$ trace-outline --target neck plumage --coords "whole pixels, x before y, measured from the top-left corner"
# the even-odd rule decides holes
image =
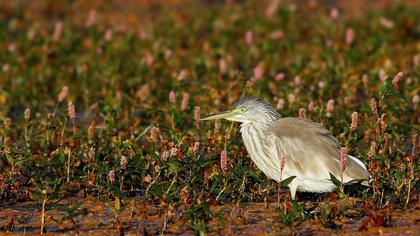
[[[274,113],[269,113],[259,114],[264,116],[257,120],[251,120],[248,122],[242,122],[240,131],[246,148],[251,158],[256,165],[267,175],[271,178],[279,181],[280,175],[276,172],[280,167],[280,162],[278,158],[274,157],[267,147],[268,144],[266,139],[267,131],[273,124],[277,120],[282,117],[276,112]]]
[[[273,125],[274,122],[280,118],[281,118],[281,116],[278,112],[273,109],[273,111],[267,112],[262,112],[260,113],[258,118],[252,119],[246,122],[244,122],[240,125],[241,129],[241,133],[250,128],[256,129],[260,131],[264,131]]]

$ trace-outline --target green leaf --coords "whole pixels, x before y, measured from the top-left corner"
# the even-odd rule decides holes
[[[289,185],[292,180],[296,178],[296,176],[291,176],[285,179],[286,180],[281,181],[281,186],[285,186]]]
[[[392,83],[390,79],[386,79],[381,85],[379,89],[379,93],[381,98],[384,98],[388,92],[392,87]]]
[[[338,180],[333,174],[329,173],[330,177],[330,180],[337,186],[339,186],[341,183],[342,182]]]

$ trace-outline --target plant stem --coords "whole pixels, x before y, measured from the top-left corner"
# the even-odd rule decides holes
[[[67,117],[66,117],[62,125],[62,127],[60,139],[60,146],[62,146],[64,141],[64,134],[66,126],[67,121]]]
[[[71,149],[69,149],[68,157],[67,162],[67,182],[71,181],[70,180],[70,172],[71,156]]]
[[[42,206],[41,224],[41,233],[42,235],[44,231],[45,217],[45,207],[47,200],[48,199],[46,194],[45,194],[43,199]]]

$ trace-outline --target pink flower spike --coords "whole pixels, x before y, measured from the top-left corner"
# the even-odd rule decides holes
[[[185,92],[183,92],[182,95],[181,110],[182,111],[186,110],[188,108],[189,102],[189,94]]]
[[[4,73],[6,73],[10,71],[10,66],[7,62],[6,64],[3,64],[2,69]]]
[[[353,44],[355,38],[355,34],[353,29],[352,28],[348,28],[346,31],[346,44],[350,45]]]
[[[272,19],[275,15],[278,10],[280,3],[280,1],[278,0],[273,0],[275,1],[271,1],[271,2],[266,9],[265,13],[267,18],[270,19]]]
[[[171,103],[175,103],[176,101],[176,96],[174,91],[172,89],[169,94],[169,102]]]
[[[199,151],[200,143],[199,142],[195,142],[192,149],[194,153],[197,153]]]
[[[282,98],[280,98],[277,103],[276,107],[278,110],[282,110],[284,108],[285,100]]]
[[[76,117],[75,107],[73,103],[70,100],[68,103],[68,114],[70,119],[75,119]]]
[[[325,86],[325,81],[322,81],[322,80],[318,82],[318,87],[322,90]]]
[[[402,80],[403,74],[402,72],[398,72],[396,76],[393,78],[392,82],[393,86],[397,86],[398,83],[401,78]]]
[[[164,150],[161,154],[161,156],[160,154],[161,160],[166,161],[168,158],[170,154],[168,150]]]
[[[153,55],[151,54],[153,53],[147,52],[146,52],[145,56],[145,60],[146,64],[149,68],[153,65],[154,59]]]
[[[285,166],[286,157],[284,156],[283,155],[280,159],[280,168],[281,172],[282,172]]]
[[[331,19],[336,20],[338,18],[339,14],[339,12],[337,8],[335,7],[331,9],[330,14]]]
[[[351,116],[351,121],[352,119],[350,129],[353,131],[357,129],[358,125],[358,114],[357,112],[353,112]]]
[[[326,107],[327,111],[327,117],[331,117],[332,116],[332,112],[334,111],[335,106],[334,102],[335,103],[333,99],[330,99],[327,103],[327,109]]]
[[[97,18],[97,13],[95,9],[91,9],[89,12],[89,13],[86,23],[86,27],[89,28],[96,24]]]
[[[314,102],[312,101],[310,101],[308,105],[308,111],[311,112],[313,111],[314,106]]]
[[[58,96],[58,102],[60,103],[64,101],[68,94],[69,89],[68,86],[64,86]]]
[[[60,21],[59,21],[55,23],[53,36],[53,40],[55,41],[59,41],[61,37],[63,29],[63,23]]]
[[[281,81],[285,79],[285,74],[283,73],[278,73],[275,77],[275,81]]]
[[[178,152],[178,149],[176,147],[172,147],[170,152],[170,156],[177,156]]]
[[[104,34],[104,38],[106,41],[110,41],[112,40],[113,32],[111,29],[107,29]]]
[[[282,30],[279,30],[275,31],[270,34],[270,38],[273,40],[278,40],[283,38],[284,36],[284,32]]]
[[[295,76],[294,78],[294,82],[295,86],[300,86],[302,82],[300,76]]]
[[[222,151],[220,158],[222,172],[225,173],[228,171],[227,157],[227,153],[225,149],[224,151]]]
[[[221,75],[222,73],[222,75],[226,73],[227,69],[227,65],[226,60],[222,59],[220,59],[219,62],[219,71]]]
[[[247,45],[251,46],[253,43],[253,32],[251,31],[247,31],[245,35],[245,40]]]
[[[257,81],[261,80],[263,76],[263,69],[261,65],[259,65],[255,67],[253,72],[254,74],[254,80]]]
[[[197,123],[200,121],[201,117],[201,110],[199,106],[195,106],[194,111],[194,118]]]
[[[306,118],[306,110],[304,108],[300,108],[299,111],[299,118]]]

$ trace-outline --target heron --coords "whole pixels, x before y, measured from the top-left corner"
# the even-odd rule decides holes
[[[335,137],[326,129],[318,123],[308,119],[292,117],[282,117],[271,104],[261,99],[251,96],[244,96],[234,104],[233,109],[203,118],[202,120],[224,119],[241,123],[240,130],[244,144],[252,160],[261,171],[270,178],[278,182],[293,176],[295,177],[288,185],[292,199],[295,200],[296,191],[323,193],[334,191],[337,185],[331,180],[331,174],[345,184],[357,182],[367,186],[370,175],[364,163],[355,157],[347,154],[345,171],[340,170],[340,154],[341,146]],[[281,158],[285,158],[282,166]]]

